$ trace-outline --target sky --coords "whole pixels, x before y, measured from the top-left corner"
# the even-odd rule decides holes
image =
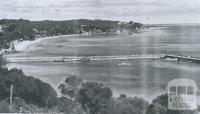
[[[20,19],[20,18],[32,20],[60,20],[83,19],[105,19],[109,20],[130,21],[141,22],[147,24],[151,24],[155,23],[159,24],[172,23],[170,24],[177,23],[200,23],[200,0],[0,0],[0,19]]]

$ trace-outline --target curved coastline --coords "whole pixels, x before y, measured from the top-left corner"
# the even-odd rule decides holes
[[[38,38],[32,41],[26,40],[18,42],[14,42],[14,47],[16,51],[21,52],[25,51],[27,49],[33,44],[42,42],[42,41],[54,38],[65,37],[77,36],[81,36],[84,34],[74,34],[70,35],[62,35],[58,36],[44,37]]]

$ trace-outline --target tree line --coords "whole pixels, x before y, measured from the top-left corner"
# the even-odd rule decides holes
[[[144,99],[139,97],[128,97],[127,95],[123,94],[122,94],[118,97],[117,98],[113,96],[113,94],[112,90],[108,87],[106,87],[102,84],[94,82],[87,82],[83,81],[80,77],[74,76],[73,75],[66,78],[65,82],[60,85],[59,88],[63,96],[63,99],[67,99],[73,101],[71,102],[78,105],[71,105],[69,106],[74,106],[75,109],[71,108],[72,109],[60,107],[61,110],[67,114],[78,114],[81,112],[76,112],[81,110],[82,114],[197,114],[200,109],[200,108],[197,109],[192,111],[186,110],[180,111],[168,110],[168,96],[167,94],[163,94],[156,97],[156,98],[152,100],[152,103],[150,103]],[[68,107],[68,104],[64,106]],[[80,110],[77,110],[77,106],[78,108]]]
[[[57,21],[46,20],[44,21],[32,21],[21,19],[16,20],[12,19],[4,19],[0,20],[0,25],[2,29],[2,31],[0,31],[0,49],[5,48],[9,48],[10,44],[11,41],[18,40],[33,40],[38,37],[42,37],[60,35],[77,34],[81,34],[84,32],[91,32],[89,31],[95,32],[99,32],[108,34],[112,34],[114,32],[118,29],[128,29],[132,31],[133,31],[139,28],[141,28],[144,26],[140,23],[132,22],[132,21],[128,23],[120,23],[119,21],[99,20],[95,20],[79,19],[75,20]]]

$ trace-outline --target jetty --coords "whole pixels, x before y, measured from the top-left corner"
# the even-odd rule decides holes
[[[167,60],[180,62],[180,61],[184,62],[188,62],[199,63],[200,65],[200,58],[196,57],[187,56],[179,55],[174,55],[156,54],[145,54],[143,55],[128,55],[110,56],[59,56],[49,57],[45,56],[39,57],[19,57],[5,56],[6,61],[10,63],[17,62],[86,62],[99,61],[103,61],[120,60],[127,60],[144,59]]]
[[[5,56],[6,61],[11,63],[16,62],[85,62],[98,61],[102,61],[119,60],[126,60],[143,59],[160,59],[164,57],[164,55],[157,54],[153,54],[151,55],[127,55],[111,56],[64,56],[48,57],[8,57],[10,56],[6,57]]]
[[[196,63],[200,63],[200,58],[196,57],[189,56],[177,55],[164,55],[163,59],[173,60],[180,61],[191,62]]]

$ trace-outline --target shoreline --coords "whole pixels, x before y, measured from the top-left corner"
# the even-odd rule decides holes
[[[42,41],[54,38],[64,37],[77,36],[81,36],[85,34],[72,34],[70,35],[62,35],[56,36],[44,37],[38,38],[32,41],[28,40],[24,40],[19,42],[14,41],[13,43],[15,50],[15,51],[20,52],[22,52],[29,48],[29,46],[31,46],[33,44],[42,42]]]

